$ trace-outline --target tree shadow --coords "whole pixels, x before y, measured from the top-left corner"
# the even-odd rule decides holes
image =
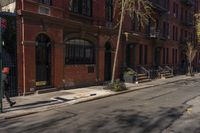
[[[169,126],[182,115],[186,108],[182,107],[178,107],[176,108],[160,108],[159,111],[155,112],[139,112],[135,110],[130,109],[132,110],[121,109],[113,111],[108,114],[104,115],[106,114],[97,117],[91,121],[83,125],[79,126],[80,127],[79,129],[75,129],[75,132],[82,132],[93,133],[94,131],[97,133],[107,132],[112,133],[140,133],[160,133]],[[87,129],[84,128],[87,126]]]

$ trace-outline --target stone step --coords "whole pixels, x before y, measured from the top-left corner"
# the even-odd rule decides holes
[[[165,78],[171,78],[175,76],[172,74],[168,75],[166,75]]]
[[[160,74],[171,73],[170,71],[163,71],[161,72],[160,73]]]
[[[141,73],[136,75],[139,77],[142,76],[146,76],[146,74],[143,74]]]
[[[149,78],[145,75],[146,76],[140,76],[139,75],[138,80],[147,79]]]
[[[141,79],[143,80],[138,80],[138,83],[150,82],[152,80],[148,79]]]

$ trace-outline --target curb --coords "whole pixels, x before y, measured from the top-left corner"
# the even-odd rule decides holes
[[[62,103],[55,105],[46,106],[42,108],[36,108],[33,110],[25,110],[21,113],[17,112],[14,112],[10,114],[3,115],[2,113],[2,115],[4,116],[0,117],[0,120],[10,119],[14,118],[21,117],[29,115],[38,113],[47,111],[52,110],[58,107],[67,106],[71,104],[66,105],[68,104],[65,102],[63,103]]]
[[[4,119],[11,119],[15,118],[29,115],[39,113],[38,111],[35,111],[31,112],[26,112],[21,114],[17,114],[9,116],[4,117]]]
[[[143,86],[133,89],[127,90],[120,92],[115,92],[115,93],[102,96],[100,96],[89,99],[82,100],[74,103],[71,105],[75,104],[78,104],[86,102],[88,102],[101,99],[109,97],[118,95],[127,93],[136,91],[149,88],[163,85],[171,83],[180,82],[178,81],[190,79],[190,77],[188,77],[186,78],[173,81],[171,81],[167,82],[154,85],[151,85]],[[127,88],[131,88],[133,87],[129,87]]]

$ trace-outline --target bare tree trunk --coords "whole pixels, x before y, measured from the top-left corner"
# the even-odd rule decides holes
[[[124,16],[124,9],[125,5],[124,7],[125,3],[124,0],[122,0],[122,6],[121,4],[122,8],[120,19],[119,29],[118,33],[117,44],[115,53],[113,66],[112,75],[111,83],[113,83],[115,78],[115,73],[116,69],[117,59],[119,49],[119,45],[121,37],[122,28]]]
[[[190,62],[190,75],[192,75],[192,62]]]
[[[188,70],[188,74],[186,75],[191,76],[192,74],[192,64],[189,60]]]

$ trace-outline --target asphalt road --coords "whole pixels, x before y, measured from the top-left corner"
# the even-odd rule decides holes
[[[186,80],[175,83],[170,84],[146,89],[110,97],[85,103],[69,106],[63,107],[48,111],[21,117],[4,120],[0,120],[0,133],[69,133],[136,133],[174,133],[178,132],[183,133],[200,133],[200,119],[196,120],[196,124],[190,125],[188,130],[176,130],[176,123],[184,122],[183,116],[188,110],[192,108],[190,104],[186,104],[196,98],[200,95],[200,82],[196,79],[191,80]],[[200,113],[192,119],[200,118]],[[184,123],[185,126],[188,126],[187,123]]]

